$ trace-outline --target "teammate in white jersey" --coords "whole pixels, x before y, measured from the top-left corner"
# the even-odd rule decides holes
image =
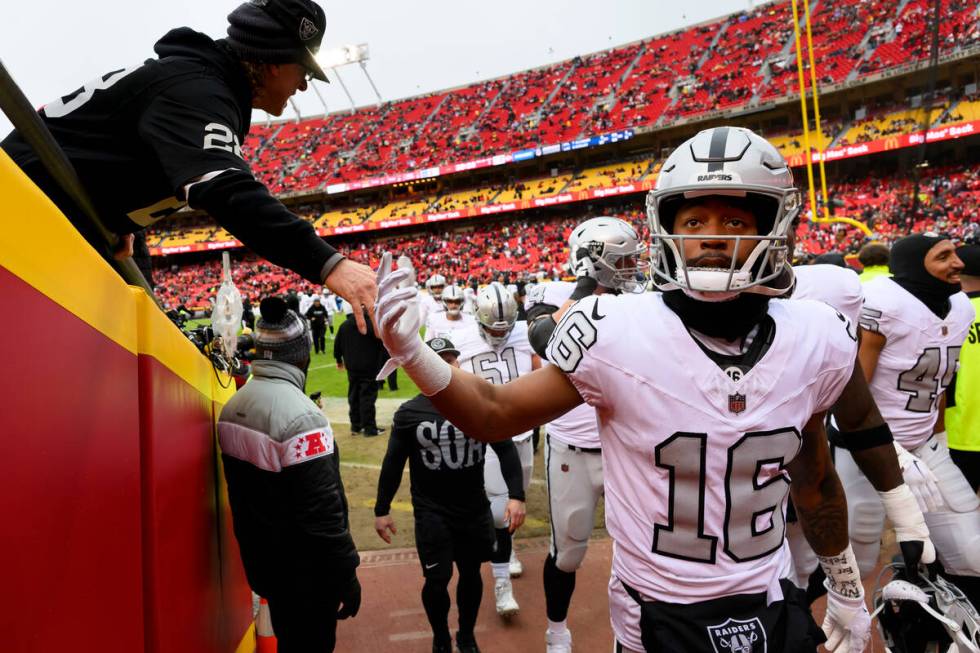
[[[472,330],[476,323],[472,315],[465,314],[461,311],[464,300],[462,290],[457,286],[449,285],[443,291],[440,299],[444,308],[443,312],[430,312],[425,322],[426,338],[431,339],[437,337],[455,340],[455,332],[464,329]]]
[[[880,277],[864,284],[865,300],[861,324],[864,330],[860,351],[861,364],[881,413],[891,426],[901,461],[908,451],[916,457],[902,464],[907,482],[935,483],[939,490],[924,498],[923,510],[940,562],[950,575],[980,577],[980,503],[958,468],[951,462],[944,439],[933,434],[945,390],[956,370],[960,348],[974,318],[974,309],[959,287],[959,275],[962,265],[949,238],[932,234],[915,234],[894,243],[889,264],[893,278]],[[836,462],[848,494],[852,541],[863,569],[873,567],[877,559],[883,517],[878,503],[871,499],[867,482],[856,473],[846,456]],[[972,601],[980,598],[963,586]]]
[[[912,555],[920,555],[923,562],[929,563],[935,561],[935,551],[916,498],[930,493],[929,486],[905,484],[890,432],[872,400],[858,398],[846,393],[832,411],[839,424],[845,424],[850,431],[833,430],[838,462],[844,459],[866,477],[866,481],[877,493],[877,498],[895,529],[897,542]],[[857,325],[864,300],[862,285],[856,273],[843,266],[843,256],[839,265],[818,264],[793,268],[796,281],[792,299],[811,299],[824,302],[845,316],[852,325]],[[823,594],[822,576],[817,559],[792,511],[787,512],[787,537],[792,553],[797,586],[806,589],[810,603]],[[855,416],[854,405],[868,407]],[[850,530],[860,529],[863,524],[851,522]],[[791,252],[795,243],[795,229],[789,242]],[[916,569],[916,560],[905,560],[912,569]],[[921,540],[921,546],[905,547]],[[871,569],[862,569],[862,573],[870,573]]]
[[[540,360],[528,344],[526,323],[517,322],[517,305],[513,296],[500,284],[492,283],[478,294],[475,323],[468,329],[455,331],[453,341],[460,352],[459,366],[492,384],[501,385],[512,381],[540,367]],[[517,559],[513,554],[512,537],[505,519],[508,491],[497,456],[488,448],[484,467],[485,485],[495,524],[497,543],[491,562],[494,579],[497,613],[504,617],[509,617],[519,612],[519,605],[514,597],[511,579],[511,567]],[[528,489],[533,469],[533,448],[530,428],[519,433],[511,434],[521,460],[524,492]]]
[[[603,493],[603,472],[600,441],[595,409],[584,403],[547,424],[545,463],[551,527],[551,544],[543,575],[548,623],[546,634],[547,653],[570,653],[572,644],[571,634],[567,626],[567,614],[575,584],[575,573],[584,560],[599,500]],[[545,359],[547,343],[556,326],[555,318],[575,301],[589,295],[641,290],[645,283],[636,276],[643,276],[645,261],[640,260],[645,248],[632,226],[618,218],[598,217],[584,222],[573,230],[569,238],[570,268],[578,274],[578,284],[559,281],[529,286],[525,302],[531,345]]]
[[[421,297],[420,310],[422,324],[426,323],[429,316],[433,314],[443,312],[445,309],[442,302],[441,297],[446,285],[446,280],[444,276],[440,274],[434,274],[427,279],[425,283],[428,294]]]
[[[509,384],[495,385],[447,365],[421,345],[413,290],[397,288],[402,275],[390,272],[390,255],[382,258],[377,318],[386,347],[446,417],[476,439],[498,440],[557,417],[585,401],[597,408],[605,469],[607,526],[615,541],[613,572],[641,609],[642,650],[670,653],[715,653],[723,649],[799,653],[813,651],[824,638],[803,602],[802,592],[787,580],[789,561],[783,526],[787,491],[792,492],[798,515],[827,575],[828,606],[823,629],[829,651],[863,651],[870,625],[857,565],[849,545],[844,495],[831,461],[822,419],[846,386],[865,387],[862,376],[852,374],[857,344],[849,325],[825,304],[807,301],[769,302],[769,297],[787,293],[793,281],[786,265],[786,234],[801,205],[786,162],[772,145],[742,127],[719,127],[702,132],[679,147],[665,162],[648,204],[654,248],[654,273],[662,292],[629,297],[592,296],[579,301],[560,321],[547,348],[552,364]]]

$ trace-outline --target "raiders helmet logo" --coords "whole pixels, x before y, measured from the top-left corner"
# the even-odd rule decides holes
[[[746,395],[739,393],[735,393],[728,396],[728,405],[729,411],[735,414],[738,414],[742,412],[746,409]]]
[[[716,653],[767,653],[767,642],[766,633],[758,617],[746,620],[729,619],[720,624],[707,627],[708,636]]]
[[[304,17],[300,23],[299,28],[299,32],[300,38],[304,41],[310,40],[316,37],[318,33],[318,30],[314,23],[308,18]]]

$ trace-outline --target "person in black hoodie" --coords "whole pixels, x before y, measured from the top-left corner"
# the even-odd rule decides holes
[[[135,234],[186,206],[208,212],[224,229],[269,261],[292,270],[313,283],[322,283],[355,306],[372,309],[376,290],[375,275],[368,267],[346,259],[318,236],[311,224],[290,212],[253,174],[240,149],[248,131],[253,107],[279,116],[294,92],[306,90],[308,79],[328,80],[315,59],[326,25],[323,9],[311,0],[252,0],[237,7],[228,17],[227,38],[216,40],[186,27],[171,30],[153,47],[158,57],[136,67],[112,70],[44,106],[38,113],[70,160],[106,228],[122,237],[116,251],[109,252],[98,234],[91,231],[81,211],[52,178],[21,132],[13,130],[0,146],[52,200],[101,254],[120,258],[133,254]],[[150,282],[148,255],[142,236],[135,244],[138,263]],[[360,310],[355,318],[362,333],[366,330]]]
[[[378,393],[378,384],[375,378],[382,366],[386,353],[381,342],[375,334],[369,321],[367,334],[360,334],[355,327],[355,317],[358,311],[353,311],[349,305],[345,304],[344,309],[347,314],[346,320],[338,328],[334,344],[334,354],[338,369],[347,371],[349,386],[348,392],[349,414],[352,434],[364,433],[367,437],[378,436],[384,429],[377,426],[375,405]]]

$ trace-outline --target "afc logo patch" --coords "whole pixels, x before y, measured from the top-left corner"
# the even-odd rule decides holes
[[[766,634],[760,619],[756,617],[748,620],[729,619],[720,624],[706,628],[707,632],[715,653],[767,653],[767,641]]]
[[[728,407],[729,411],[735,414],[739,414],[745,410],[747,406],[746,403],[746,395],[739,393],[735,393],[728,396]]]

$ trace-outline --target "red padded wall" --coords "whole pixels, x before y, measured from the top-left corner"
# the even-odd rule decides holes
[[[147,653],[170,653],[217,650],[220,629],[218,617],[221,603],[219,552],[215,503],[215,458],[210,397],[206,397],[151,356],[139,355],[139,387],[141,420],[146,602]]]
[[[142,650],[144,637],[141,583],[139,426],[137,391],[137,357],[0,266],[0,314],[4,318],[0,363],[0,394],[6,403],[0,418],[0,432],[4,445],[0,465],[4,490],[0,495],[0,515],[4,524],[0,538],[0,649],[20,653],[49,653],[55,651],[89,651],[131,653]]]

